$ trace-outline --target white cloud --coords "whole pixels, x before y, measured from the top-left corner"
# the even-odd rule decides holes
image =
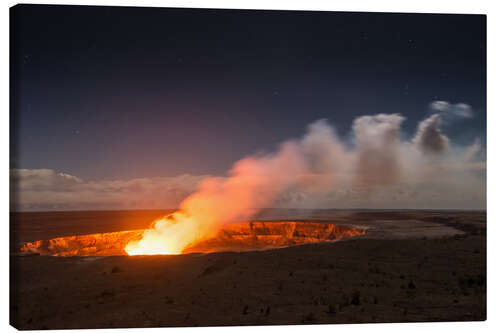
[[[471,106],[467,104],[463,103],[452,104],[446,101],[433,101],[430,105],[430,109],[434,112],[440,113],[442,115],[446,118],[470,118],[474,117],[474,113]]]

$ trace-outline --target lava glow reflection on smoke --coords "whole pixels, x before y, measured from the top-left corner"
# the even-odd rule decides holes
[[[181,254],[184,248],[193,242],[199,240],[197,224],[194,219],[181,212],[175,212],[155,222],[151,228],[144,231],[142,239],[128,243],[125,248],[128,255],[158,255]]]
[[[186,249],[213,236],[226,225],[240,221],[248,221],[263,207],[273,206],[289,189],[311,196],[311,201],[330,194],[336,183],[353,186],[347,193],[367,193],[379,188],[405,185],[401,192],[407,191],[405,184],[426,184],[435,179],[443,179],[442,186],[459,186],[455,181],[458,175],[442,167],[447,164],[460,165],[465,168],[478,159],[479,146],[475,144],[466,149],[457,149],[453,155],[449,148],[451,141],[439,130],[440,116],[435,114],[420,123],[416,134],[410,142],[401,140],[400,131],[404,117],[398,114],[380,114],[358,117],[352,125],[357,149],[352,150],[337,137],[333,128],[323,119],[309,125],[307,134],[300,140],[289,140],[281,144],[276,152],[246,157],[236,162],[225,177],[207,177],[200,183],[197,191],[186,198],[179,206],[180,210],[156,222],[153,227],[145,231],[140,240],[128,243],[124,249],[129,255],[150,254],[181,254]],[[477,178],[470,172],[466,185],[481,184],[483,178]],[[441,194],[441,182],[438,189]]]

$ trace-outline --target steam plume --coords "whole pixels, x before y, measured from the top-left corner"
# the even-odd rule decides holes
[[[354,119],[353,130],[356,148],[351,150],[337,137],[333,128],[323,119],[310,125],[306,134],[301,140],[290,140],[281,144],[275,153],[257,155],[244,158],[234,164],[227,177],[210,177],[202,181],[197,192],[190,195],[180,204],[180,211],[160,221],[151,229],[145,232],[142,241],[130,243],[127,249],[128,254],[147,253],[181,253],[183,248],[204,238],[211,236],[225,224],[249,219],[264,207],[271,206],[285,196],[302,200],[310,196],[327,196],[338,187],[347,186],[361,198],[364,194],[379,189],[389,189],[384,193],[376,193],[387,202],[410,189],[414,189],[423,184],[432,188],[436,178],[440,180],[438,191],[460,188],[460,183],[455,181],[453,173],[476,158],[478,142],[466,149],[455,149],[452,155],[448,150],[449,140],[440,130],[440,117],[437,113],[421,122],[412,141],[408,142],[401,141],[400,134],[404,117],[398,114],[379,114],[372,116],[365,116]],[[479,179],[473,178],[459,180],[469,186]],[[432,154],[432,159],[422,158],[422,154]],[[170,248],[164,250],[166,242]],[[479,194],[482,184],[479,180]],[[430,201],[434,197],[428,193]]]
[[[417,132],[413,140],[413,142],[422,152],[427,153],[439,153],[444,151],[448,146],[449,140],[446,136],[442,134],[439,127],[440,123],[440,116],[437,114],[435,114],[430,117],[419,124]]]
[[[399,176],[399,160],[398,151],[400,140],[400,125],[405,118],[397,114],[380,114],[373,116],[363,116],[354,120],[353,129],[358,150],[357,155],[357,179],[362,183],[372,183],[383,184],[391,182]]]

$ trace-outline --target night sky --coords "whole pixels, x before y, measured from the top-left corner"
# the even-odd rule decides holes
[[[352,119],[361,115],[381,113],[400,113],[408,119],[402,126],[407,136],[413,135],[418,122],[429,115],[429,103],[436,100],[470,104],[475,117],[446,126],[442,130],[455,142],[470,142],[479,136],[484,143],[486,132],[486,17],[479,15],[445,15],[226,10],[19,5],[11,8],[11,168],[50,169],[71,174],[87,180],[172,176],[186,173],[223,175],[238,158],[263,150],[273,150],[282,140],[302,136],[308,123],[326,117],[337,129],[340,137],[349,138]]]

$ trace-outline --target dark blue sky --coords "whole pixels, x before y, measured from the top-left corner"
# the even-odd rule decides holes
[[[352,120],[359,115],[381,113],[400,113],[407,118],[403,128],[410,136],[420,120],[428,115],[429,102],[440,100],[471,105],[475,112],[475,118],[445,127],[445,132],[454,141],[467,142],[486,135],[486,17],[479,15],[443,15],[221,10],[19,5],[11,8],[11,166],[30,169],[49,168],[90,180],[164,176],[183,174],[222,174],[238,159],[253,152],[272,149],[284,139],[302,136],[307,124],[319,118],[328,118],[337,128],[341,136],[348,136]]]

